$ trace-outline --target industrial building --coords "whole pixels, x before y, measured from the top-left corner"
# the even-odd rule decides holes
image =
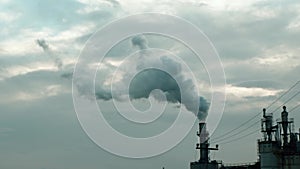
[[[287,107],[283,106],[283,110],[281,113],[281,117],[274,122],[273,114],[266,112],[266,109],[263,109],[263,116],[261,121],[261,125],[262,139],[259,139],[257,144],[258,146],[258,153],[259,157],[257,162],[253,164],[227,166],[222,163],[222,161],[210,160],[209,154],[211,150],[218,150],[218,144],[215,148],[210,147],[209,140],[209,134],[206,129],[206,123],[199,123],[199,131],[196,133],[199,138],[199,143],[197,143],[196,149],[199,150],[200,158],[198,161],[192,162],[190,164],[190,169],[300,169],[300,129],[299,133],[295,132],[294,127],[294,119],[288,117]]]
[[[210,148],[209,145],[209,134],[207,130],[206,129],[206,124],[204,123],[199,123],[199,132],[198,130],[197,135],[199,138],[199,143],[197,143],[196,148],[198,151],[199,149],[200,157],[199,161],[193,162],[190,163],[190,169],[219,169],[219,167],[222,162],[220,161],[213,160],[211,161],[209,157],[209,152],[212,150],[218,150],[218,146],[217,144],[215,148]]]

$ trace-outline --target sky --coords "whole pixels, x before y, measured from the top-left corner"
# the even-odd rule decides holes
[[[225,106],[216,129],[211,134],[212,142],[219,143],[219,151],[211,152],[211,158],[229,163],[253,162],[257,160],[257,139],[261,138],[259,131],[244,138],[231,142],[235,139],[259,129],[260,115],[242,128],[243,132],[226,139],[214,139],[248,120],[269,105],[299,80],[300,66],[300,3],[296,0],[234,0],[230,1],[222,0],[199,1],[193,0],[142,0],[138,1],[128,0],[68,0],[62,1],[40,0],[17,1],[9,0],[0,0],[0,161],[0,168],[13,169],[21,168],[28,169],[87,169],[142,168],[151,169],[155,168],[188,169],[191,161],[197,160],[199,154],[195,151],[197,124],[197,120],[182,141],[170,150],[154,157],[134,159],[118,156],[105,150],[93,142],[84,131],[77,117],[72,96],[72,77],[75,66],[87,45],[98,31],[111,22],[127,16],[149,12],[161,13],[182,18],[195,26],[203,32],[214,46],[219,56],[226,78],[226,97]],[[130,101],[123,99],[122,90],[106,94],[106,87],[112,84],[119,89],[123,89],[122,78],[131,76],[133,71],[139,70],[140,62],[144,66],[170,67],[179,82],[191,81],[187,87],[188,96],[199,97],[192,92],[197,89],[200,96],[211,103],[212,91],[210,80],[205,65],[197,59],[194,53],[179,41],[160,35],[144,35],[138,37],[141,43],[130,37],[123,39],[108,52],[101,64],[97,63],[91,65],[93,71],[97,66],[96,91],[97,103],[109,123],[118,131],[134,137],[145,137],[157,134],[165,130],[174,122],[180,106],[184,108],[186,112],[192,112],[187,102],[182,101],[183,107],[172,93],[168,92],[164,101],[157,101],[163,97],[160,92],[143,95],[142,85],[137,82],[148,80],[143,76],[158,77],[155,72],[138,75],[132,89],[134,99]],[[138,110],[147,110],[150,103],[160,107],[163,102],[166,111],[158,120],[150,125],[130,123],[121,116],[109,96],[114,93],[121,94],[116,96],[119,106],[131,104]],[[269,108],[268,112],[274,111],[274,119],[279,118],[281,110],[280,106],[300,90],[299,84]],[[296,96],[285,104],[289,111],[298,105],[300,96]],[[296,113],[299,109],[295,108],[289,115],[295,119],[295,129],[300,128],[300,115]],[[152,54],[143,53],[139,49],[157,48],[172,52],[167,54],[162,51]],[[85,96],[89,97],[83,82],[74,87]],[[181,61],[196,75],[196,81],[193,81]],[[142,60],[134,59],[123,62],[123,58],[133,54]],[[112,81],[110,78],[116,70],[119,70]],[[169,78],[165,74],[162,79]],[[146,58],[138,57],[145,54]]]

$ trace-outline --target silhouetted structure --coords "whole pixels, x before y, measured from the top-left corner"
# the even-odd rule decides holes
[[[299,133],[295,133],[294,128],[294,119],[288,117],[288,113],[285,106],[283,106],[283,111],[281,114],[281,119],[277,119],[277,122],[274,126],[273,121],[273,114],[267,114],[265,108],[263,111],[262,127],[263,139],[258,140],[259,153],[260,165],[261,169],[300,169],[300,144]]]
[[[206,129],[206,124],[204,123],[199,123],[199,132],[198,130],[197,135],[199,138],[199,143],[197,143],[196,148],[197,149],[198,149],[200,154],[200,158],[198,161],[190,163],[190,168],[193,169],[219,169],[219,167],[222,162],[214,160],[212,161],[210,160],[209,155],[210,150],[218,150],[218,146],[217,144],[215,148],[210,148],[209,145],[209,134],[207,130]]]
[[[294,130],[294,119],[288,117],[287,107],[283,106],[283,110],[281,114],[281,119],[277,119],[275,125],[273,119],[273,114],[266,113],[266,109],[263,109],[263,117],[261,121],[261,131],[263,135],[262,139],[258,140],[258,147],[259,161],[251,164],[227,165],[222,164],[222,161],[211,160],[209,157],[209,152],[212,150],[218,150],[218,145],[214,148],[209,148],[209,134],[206,129],[206,123],[199,123],[199,131],[196,133],[199,138],[199,143],[197,143],[196,149],[198,149],[200,154],[200,160],[190,163],[190,169],[300,169],[300,128],[298,134]]]

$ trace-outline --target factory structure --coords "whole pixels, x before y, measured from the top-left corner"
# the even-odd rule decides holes
[[[196,149],[199,150],[200,158],[198,161],[192,162],[190,164],[190,169],[300,169],[300,129],[298,133],[294,130],[294,119],[288,117],[288,113],[286,108],[284,105],[281,114],[281,118],[274,120],[272,114],[266,112],[266,109],[263,109],[263,116],[261,122],[261,126],[262,138],[258,140],[257,144],[258,146],[258,153],[259,157],[257,162],[252,164],[240,165],[226,166],[221,162],[223,161],[211,160],[209,155],[210,151],[218,150],[218,144],[214,147],[210,147],[209,140],[209,134],[206,129],[206,123],[199,123],[199,131],[196,133],[199,138],[199,142],[196,146]]]

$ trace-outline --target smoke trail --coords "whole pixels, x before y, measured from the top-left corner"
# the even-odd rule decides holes
[[[43,49],[43,51],[49,55],[54,61],[55,64],[57,68],[61,70],[63,66],[63,64],[62,60],[54,55],[49,46],[47,42],[43,39],[37,39],[36,42],[38,45],[39,46]]]
[[[37,39],[36,41],[39,46],[42,47],[45,52],[48,52],[49,50],[49,46],[44,39]]]
[[[145,37],[141,35],[142,36],[136,36],[131,39],[131,42],[133,46],[135,46],[139,47],[140,50],[147,49],[148,47],[148,43]]]
[[[179,103],[184,105],[186,109],[192,112],[201,120],[205,119],[209,108],[209,104],[204,97],[198,96],[196,90],[196,86],[191,79],[185,76],[183,72],[181,64],[170,56],[153,54],[154,53],[145,53],[145,51],[140,51],[140,57],[136,61],[136,63],[130,63],[130,65],[135,65],[135,68],[138,73],[132,80],[129,87],[129,98],[134,99],[149,98],[150,94],[153,90],[158,89],[162,91],[165,95],[168,102],[175,103]],[[129,77],[131,77],[129,71],[123,71],[125,72],[122,76],[122,80],[119,81],[112,84],[119,91],[111,91],[105,89],[105,85],[101,85],[101,87],[96,90],[96,95],[97,99],[104,100],[109,100],[113,98],[121,100],[123,95],[128,94],[128,88],[125,87],[124,81],[130,81]],[[131,39],[132,46],[137,46],[141,50],[148,48],[147,41],[144,36],[136,36]],[[161,68],[163,69],[149,69],[149,67],[154,67]],[[195,106],[198,101],[199,103],[199,107],[195,108]],[[167,73],[161,70],[165,70],[169,73]]]

